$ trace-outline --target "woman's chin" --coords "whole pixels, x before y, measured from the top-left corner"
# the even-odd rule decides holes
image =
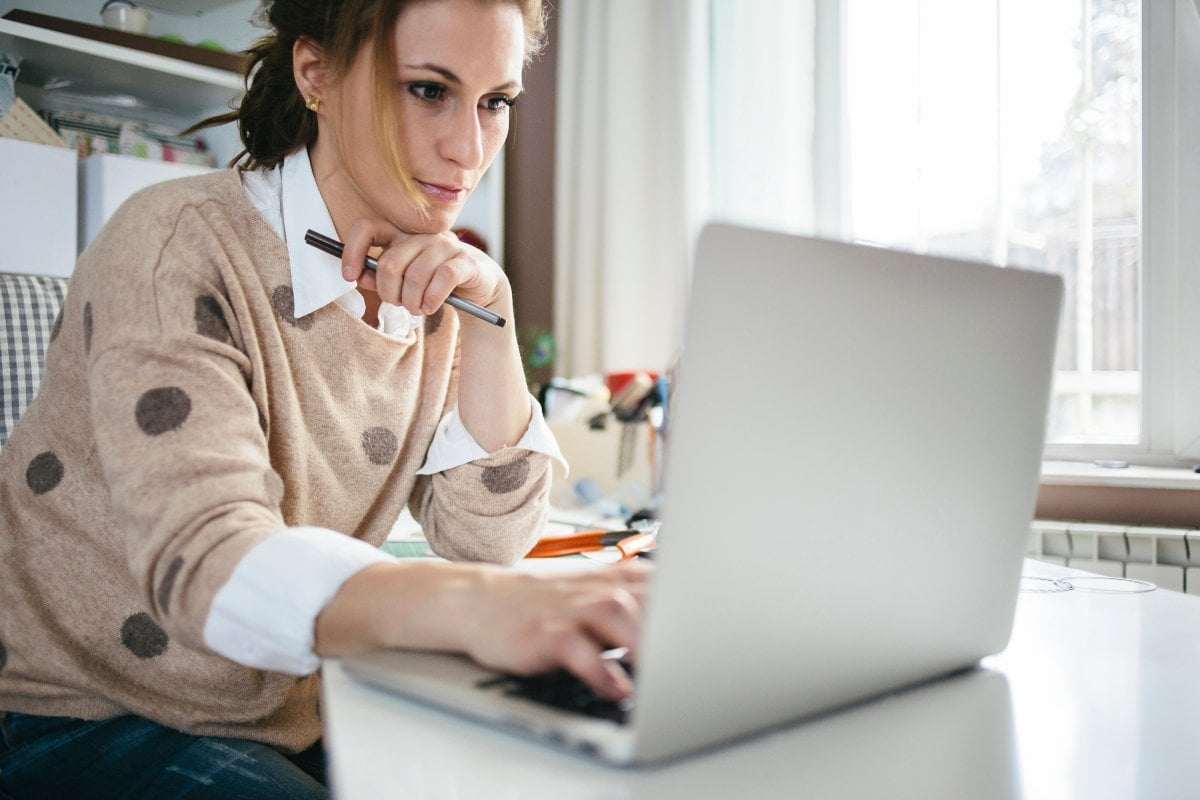
[[[396,227],[407,233],[414,234],[439,234],[449,232],[454,228],[458,218],[460,209],[456,209],[452,212],[432,209],[430,214],[424,216],[416,215],[408,215],[401,221],[395,222]]]

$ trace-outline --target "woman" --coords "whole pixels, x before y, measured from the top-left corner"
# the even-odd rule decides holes
[[[126,202],[80,260],[51,343],[42,388],[0,456],[0,789],[13,796],[323,796],[317,659],[380,646],[459,651],[496,668],[528,673],[564,665],[607,697],[619,698],[631,690],[627,676],[599,654],[610,646],[635,646],[646,573],[633,565],[548,580],[480,564],[400,563],[377,550],[407,502],[436,551],[454,560],[512,562],[528,550],[543,523],[555,445],[525,387],[512,324],[500,329],[442,306],[451,292],[512,319],[511,290],[498,265],[447,232],[503,143],[525,63],[542,33],[541,0],[276,0],[266,13],[274,32],[255,46],[247,95],[237,112],[246,168],[154,186]],[[342,262],[302,243],[308,227],[345,241]],[[374,275],[361,267],[368,252],[379,259]]]

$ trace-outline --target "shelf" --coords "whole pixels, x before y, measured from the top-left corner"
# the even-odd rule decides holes
[[[153,10],[162,10],[180,14],[198,16],[206,12],[212,11],[232,4],[236,0],[145,0],[137,5]]]
[[[1123,487],[1123,488],[1200,490],[1200,475],[1190,469],[1131,465],[1124,468],[1107,468],[1088,462],[1045,461],[1042,466],[1041,483],[1047,485]]]
[[[228,71],[239,75],[245,70],[245,57],[239,54],[207,49],[178,42],[174,42],[139,34],[19,9],[14,9],[4,15],[3,19],[85,39],[120,46],[134,50]]]
[[[230,102],[243,92],[243,79],[237,72],[170,56],[13,20],[8,18],[19,12],[12,12],[0,21],[0,50],[21,59],[20,83],[36,87],[61,82],[72,91],[127,94],[155,107],[183,117],[194,118],[227,108]],[[185,48],[185,52],[199,49],[72,22],[81,29],[96,29],[107,34],[145,40],[144,46],[154,45],[155,49]],[[24,13],[26,18],[44,16]],[[204,52],[209,56],[229,55]]]

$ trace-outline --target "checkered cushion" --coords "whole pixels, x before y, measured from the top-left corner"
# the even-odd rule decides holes
[[[0,448],[6,441],[14,425],[36,393],[44,367],[44,361],[52,330],[65,296],[67,279],[58,277],[0,273]]]

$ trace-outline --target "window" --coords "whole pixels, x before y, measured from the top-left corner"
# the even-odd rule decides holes
[[[712,71],[716,98],[729,98],[732,74],[747,98],[769,86],[774,102],[759,107],[785,109],[771,133],[807,148],[812,159],[799,171],[769,137],[749,146],[763,115],[728,114],[715,102],[712,115],[714,215],[739,221],[1061,273],[1067,286],[1046,452],[1054,457],[1127,458],[1152,463],[1200,457],[1200,410],[1200,365],[1194,342],[1200,326],[1180,313],[1180,297],[1200,297],[1200,283],[1180,259],[1197,251],[1187,240],[1200,186],[1197,154],[1180,145],[1200,135],[1200,92],[1193,87],[1200,62],[1200,18],[1193,0],[819,0],[807,3],[760,0],[753,8],[788,7],[790,13],[767,25],[730,0],[712,0]],[[754,180],[752,192],[720,174],[734,162],[748,175],[774,168],[781,190],[760,191],[772,181]],[[784,22],[799,41],[815,41],[812,59],[775,57]],[[810,190],[801,202],[793,199],[798,184]],[[727,157],[740,136],[739,160]]]
[[[1048,437],[1051,442],[1106,442],[1136,445],[1140,435],[1139,324],[1140,184],[1139,8],[1134,0],[848,0],[845,19],[847,232],[853,237],[909,249],[1058,272],[1067,284]]]

